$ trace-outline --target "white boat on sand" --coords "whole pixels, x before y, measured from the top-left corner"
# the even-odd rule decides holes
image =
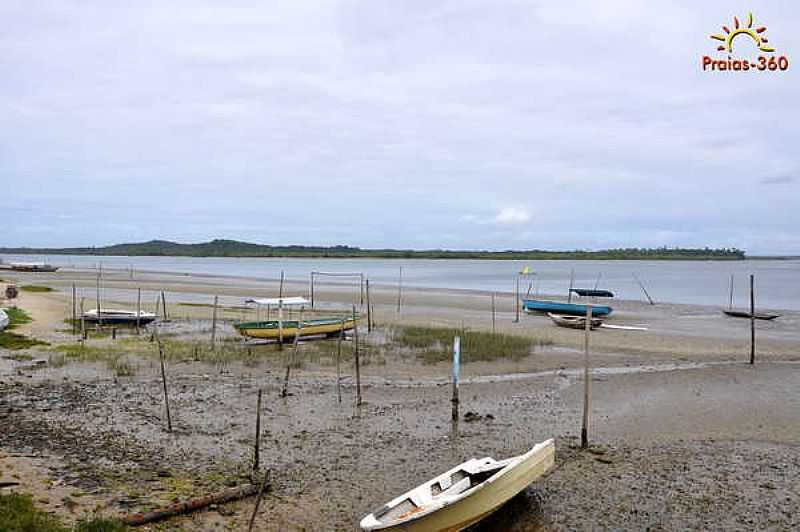
[[[363,531],[459,531],[483,519],[520,492],[554,465],[555,455],[554,441],[550,439],[535,446],[525,454],[499,461],[489,458],[471,459],[394,499],[380,509],[363,518],[360,524]]]
[[[113,309],[101,309],[98,314],[97,308],[84,312],[83,317],[85,321],[93,323],[114,324],[122,324],[135,325],[137,322],[137,311]],[[156,314],[140,310],[138,320],[140,325],[144,325],[150,323],[156,319]]]

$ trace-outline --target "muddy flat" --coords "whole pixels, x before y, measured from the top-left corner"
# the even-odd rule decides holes
[[[755,365],[748,364],[749,321],[725,318],[717,308],[619,302],[614,323],[647,326],[647,331],[595,331],[590,336],[592,375],[589,450],[579,450],[583,392],[583,332],[554,327],[546,318],[522,315],[518,323],[511,301],[498,305],[495,327],[500,332],[537,339],[525,356],[505,357],[500,353],[463,365],[459,423],[450,423],[450,363],[429,361],[393,341],[399,329],[414,324],[491,331],[491,316],[483,307],[486,294],[408,290],[398,315],[390,288],[372,292],[377,327],[370,333],[361,327],[361,407],[357,407],[352,337],[344,341],[337,388],[336,339],[301,342],[298,348],[241,344],[230,324],[255,312],[242,308],[243,296],[273,295],[274,286],[220,279],[151,274],[145,279],[108,279],[104,288],[108,303],[130,308],[138,283],[146,290],[149,311],[162,287],[167,293],[170,322],[158,327],[168,349],[166,366],[173,431],[167,430],[157,343],[150,341],[153,331],[120,331],[117,339],[91,332],[82,351],[63,320],[71,314],[70,285],[74,276],[87,309],[93,288],[90,276],[66,272],[43,278],[58,291],[48,294],[23,293],[18,302],[35,320],[18,331],[47,340],[51,345],[0,354],[0,479],[13,478],[43,506],[70,521],[93,511],[115,517],[203,495],[246,482],[252,470],[257,391],[264,391],[260,466],[271,469],[273,482],[255,521],[258,530],[355,530],[361,517],[404,491],[470,457],[491,456],[498,459],[524,452],[539,440],[557,438],[557,467],[475,528],[479,530],[576,530],[797,529],[800,501],[800,357],[796,314],[789,313],[773,323],[758,324],[758,357]],[[163,529],[210,530],[246,528],[253,506],[252,498],[170,520]],[[330,312],[345,312],[354,295],[332,285],[316,303]],[[210,300],[220,294],[218,345],[210,346]],[[292,364],[286,397],[281,397],[287,361]],[[301,294],[302,284],[288,286]]]

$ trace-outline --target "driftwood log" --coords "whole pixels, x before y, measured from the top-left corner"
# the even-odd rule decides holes
[[[187,514],[204,508],[214,504],[220,504],[242,499],[257,494],[263,487],[256,484],[246,484],[235,488],[232,488],[210,495],[178,503],[146,513],[138,513],[125,516],[120,520],[125,524],[131,526],[138,526],[180,515]]]

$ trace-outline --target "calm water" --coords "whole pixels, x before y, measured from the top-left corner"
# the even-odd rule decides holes
[[[3,261],[44,261],[63,267],[94,268],[100,262],[104,268],[128,269],[241,276],[276,280],[283,269],[290,280],[308,280],[310,271],[343,272],[362,272],[376,284],[396,286],[401,266],[404,287],[451,288],[513,292],[515,273],[528,265],[536,275],[521,282],[521,290],[551,294],[566,294],[569,286],[570,272],[574,269],[576,287],[609,289],[622,299],[645,300],[642,291],[633,276],[638,275],[652,297],[658,302],[727,305],[730,275],[735,274],[735,305],[748,306],[748,274],[756,274],[757,304],[759,308],[800,310],[800,260],[712,261],[693,262],[683,261],[526,261],[448,260],[212,258],[170,257],[105,257],[60,255],[54,256],[7,256],[0,256]]]

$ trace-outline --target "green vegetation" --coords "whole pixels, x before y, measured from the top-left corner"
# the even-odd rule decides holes
[[[532,338],[499,333],[495,334],[484,332],[464,331],[454,328],[439,328],[415,326],[403,326],[396,331],[394,339],[397,344],[414,350],[420,360],[427,364],[432,364],[452,360],[452,352],[453,338],[457,335],[461,337],[461,362],[466,363],[480,361],[490,361],[502,358],[517,360],[527,357],[535,346],[549,345],[551,340],[543,338]]]
[[[0,332],[0,348],[12,350],[17,350],[30,348],[39,345],[48,345],[47,343],[27,336],[9,332],[21,325],[32,322],[32,318],[23,310],[15,307],[10,307],[12,308],[4,309],[9,319],[9,324],[6,329]]]
[[[38,293],[51,292],[55,290],[52,287],[37,285],[23,285],[18,288],[22,291]]]
[[[160,240],[138,243],[120,244],[102,247],[60,248],[0,248],[0,253],[19,254],[62,254],[85,255],[150,256],[233,257],[380,258],[465,259],[544,260],[715,260],[741,260],[745,258],[744,251],[734,248],[630,248],[593,251],[583,250],[566,251],[526,250],[487,251],[483,250],[419,250],[365,249],[349,246],[270,246],[231,240],[217,239],[209,242],[193,244],[184,244]]]
[[[31,497],[27,495],[9,494],[0,494],[0,529],[4,532],[123,532],[128,528],[116,520],[98,518],[81,520],[73,527],[64,526],[54,517],[47,513],[35,508]]]

